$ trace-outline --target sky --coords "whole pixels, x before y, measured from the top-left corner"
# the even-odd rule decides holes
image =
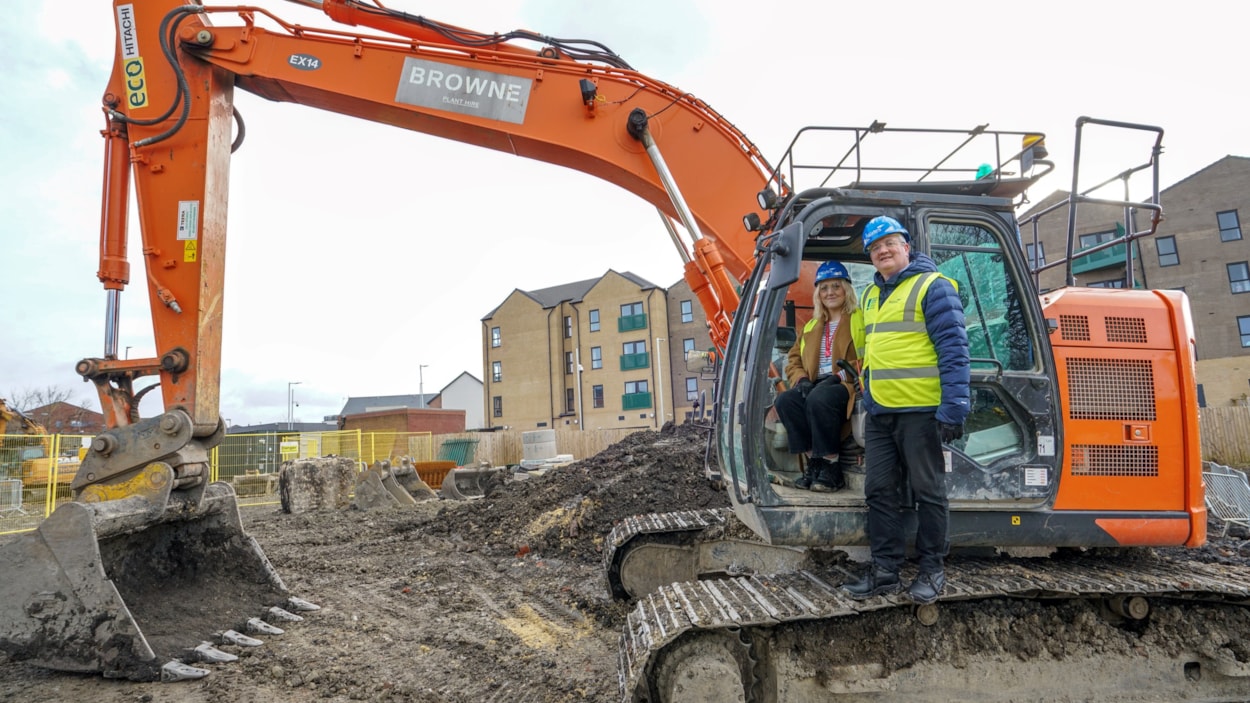
[[[481,319],[517,289],[532,290],[627,270],[665,288],[682,279],[682,264],[653,206],[613,185],[577,171],[238,92],[235,104],[247,123],[247,139],[232,159],[222,351],[221,414],[233,425],[318,421],[341,410],[348,397],[437,392],[465,371],[482,380]],[[1081,116],[1162,126],[1161,182],[1164,188],[1230,154],[1250,157],[1240,74],[1246,63],[1240,34],[1250,19],[1250,4],[1207,2],[969,2],[778,0],[769,7],[704,0],[635,0],[629,3],[564,0],[388,0],[385,6],[487,33],[525,28],[549,36],[595,40],[609,47],[641,72],[695,94],[744,132],[774,164],[799,128],[812,125],[865,126],[878,119],[894,127],[963,129],[975,126],[1044,132],[1056,171],[1039,186],[1038,197],[1069,186],[1075,121]],[[0,398],[52,387],[71,392],[71,401],[98,410],[95,390],[73,371],[78,359],[104,355],[105,297],[97,271],[104,119],[98,105],[112,65],[114,34],[111,3],[100,0],[25,0],[8,7],[0,32],[0,88],[12,99],[0,119]],[[119,356],[155,356],[137,224],[131,217],[131,284],[122,296]],[[255,1],[288,21],[324,28],[336,25],[316,10],[280,0]],[[158,391],[140,406],[145,417],[162,412]],[[1096,166],[1101,155],[1091,147],[1081,161]]]

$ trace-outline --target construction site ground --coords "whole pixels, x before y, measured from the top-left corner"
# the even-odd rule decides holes
[[[0,656],[0,700],[193,703],[272,703],[294,701],[545,702],[617,700],[617,641],[629,608],[609,599],[600,561],[602,541],[617,520],[632,514],[727,506],[727,497],[702,477],[707,430],[693,425],[669,426],[659,432],[639,431],[595,457],[536,476],[491,487],[485,497],[470,501],[430,501],[414,507],[284,514],[274,505],[243,508],[243,521],[294,594],[323,606],[258,648],[224,647],[240,655],[239,662],[216,665],[205,679],[179,683],[138,683],[47,670]],[[1037,653],[1028,647],[1009,652],[1012,643],[1045,641],[1055,617],[994,618],[986,614],[975,623],[981,643],[1000,643],[1006,654],[1024,659]],[[1244,569],[1250,562],[1244,533],[1220,537],[1218,527],[1206,548],[1188,551],[1188,558]],[[881,631],[827,644],[823,655],[837,661],[840,652],[862,648],[868,640],[888,651],[913,650],[912,642],[891,642],[891,632]],[[1069,629],[1061,656],[1097,657],[1106,640],[1074,641]],[[1192,630],[1214,624],[1173,622],[1159,626]]]

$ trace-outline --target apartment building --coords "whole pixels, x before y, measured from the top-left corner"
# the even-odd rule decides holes
[[[519,429],[625,429],[660,428],[666,421],[687,419],[697,400],[710,397],[713,377],[703,369],[687,370],[685,350],[711,347],[703,313],[684,281],[667,290],[631,273],[610,270],[600,277],[531,291],[515,290],[482,320],[485,426]]]
[[[1245,237],[1239,217],[1242,210],[1250,211],[1250,157],[1227,156],[1159,192],[1164,217],[1155,235],[1081,256],[1079,252],[1114,239],[1128,229],[1138,232],[1148,229],[1152,213],[1143,208],[1132,212],[1126,225],[1123,208],[1088,204],[1078,206],[1076,253],[1071,271],[1078,286],[1124,288],[1132,265],[1133,287],[1183,290],[1188,296],[1195,327],[1199,403],[1204,406],[1246,404],[1250,394],[1250,242]],[[1059,214],[1042,218],[1037,228],[1023,227],[1021,235],[1027,258],[1036,266],[1058,263],[1065,255],[1066,210]],[[1063,286],[1066,274],[1065,266],[1054,266],[1038,274],[1039,289],[1043,291]],[[1031,206],[1021,220],[1067,197],[1060,191]]]

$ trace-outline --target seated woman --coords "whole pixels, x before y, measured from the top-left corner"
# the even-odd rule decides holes
[[[789,352],[785,373],[790,389],[777,396],[774,407],[787,433],[790,453],[808,456],[804,473],[794,484],[799,488],[828,492],[840,490],[845,487],[845,480],[837,458],[844,438],[851,432],[849,420],[853,407],[853,389],[845,372],[837,368],[838,360],[856,361],[857,356],[851,334],[850,316],[857,311],[857,302],[848,271],[840,262],[827,261],[817,269],[813,299],[814,312]]]

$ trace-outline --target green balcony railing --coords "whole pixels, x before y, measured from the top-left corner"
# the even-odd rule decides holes
[[[622,395],[622,408],[625,410],[632,410],[648,408],[652,407],[651,394],[650,392],[627,394]]]
[[[620,358],[620,370],[625,371],[640,369],[644,369],[649,367],[649,353],[643,352],[632,354],[623,354]]]
[[[1097,270],[1123,264],[1125,260],[1125,244],[1122,243],[1088,255],[1072,259],[1072,270],[1074,274]]]
[[[618,317],[618,331],[623,332],[646,329],[647,327],[647,317],[645,313],[642,314],[624,316]]]

